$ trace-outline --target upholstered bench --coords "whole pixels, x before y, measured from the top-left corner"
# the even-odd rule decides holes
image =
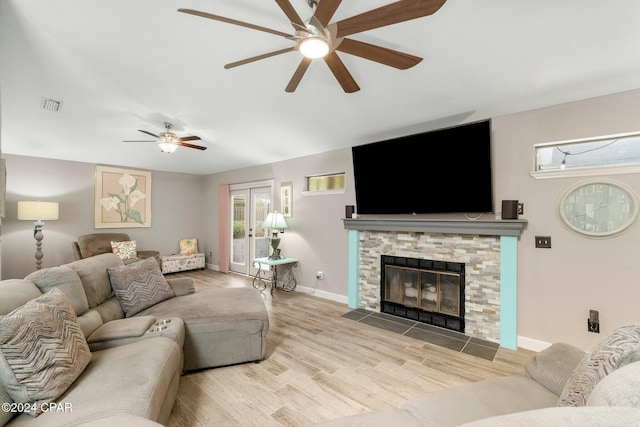
[[[196,253],[194,254],[178,254],[161,257],[161,269],[163,274],[198,269],[205,269],[205,255],[202,253]]]

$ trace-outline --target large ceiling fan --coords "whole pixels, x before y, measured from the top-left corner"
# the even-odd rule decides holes
[[[165,130],[157,135],[151,132],[144,130],[140,130],[138,131],[156,138],[153,140],[147,140],[123,141],[126,142],[157,142],[161,151],[167,153],[173,153],[180,147],[191,148],[201,150],[206,150],[207,147],[186,143],[185,141],[190,141],[201,140],[201,138],[197,136],[191,136],[179,137],[173,132],[171,130],[174,126],[169,122],[164,122]]]
[[[345,37],[358,33],[430,15],[439,10],[446,0],[401,0],[334,23],[329,23],[342,0],[307,0],[310,6],[317,5],[314,13],[308,21],[303,21],[288,0],[275,0],[287,17],[295,30],[295,34],[290,34],[229,18],[195,10],[180,8],[179,12],[190,14],[252,29],[280,36],[295,42],[293,46],[224,65],[226,69],[235,67],[296,50],[302,52],[303,58],[285,89],[286,92],[294,92],[314,58],[323,58],[345,92],[350,93],[360,90],[356,82],[336,52],[337,51],[357,56],[402,70],[415,66],[422,58]]]

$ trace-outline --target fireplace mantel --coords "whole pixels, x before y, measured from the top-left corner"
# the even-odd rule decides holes
[[[357,218],[353,219],[343,218],[345,229],[352,230],[415,232],[434,233],[461,234],[491,235],[498,236],[519,236],[527,222],[526,220],[477,220],[455,219],[419,219]]]

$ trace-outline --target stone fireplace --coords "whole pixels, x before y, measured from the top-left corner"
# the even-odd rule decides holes
[[[446,327],[446,320],[452,321],[449,329],[463,331],[467,335],[499,343],[502,347],[517,348],[517,241],[526,220],[493,220],[489,221],[401,219],[344,219],[345,226],[349,231],[349,307],[381,312],[390,312],[388,307],[398,308],[397,301],[384,302],[381,280],[383,276],[383,257],[422,259],[437,263],[458,263],[464,265],[462,276],[461,298],[456,307],[445,307],[444,312],[426,322]],[[412,287],[412,277],[401,286]],[[451,316],[454,308],[460,311],[459,316]],[[408,316],[421,316],[414,309]],[[431,299],[434,295],[429,295],[425,300]]]

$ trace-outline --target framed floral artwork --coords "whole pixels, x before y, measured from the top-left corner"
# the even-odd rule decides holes
[[[151,227],[151,183],[152,179],[150,171],[142,171],[97,165],[95,169],[95,191],[94,195],[95,201],[95,228],[124,228]]]
[[[289,183],[282,183],[280,189],[281,195],[280,193],[281,212],[284,217],[292,217],[292,183],[288,182]]]

